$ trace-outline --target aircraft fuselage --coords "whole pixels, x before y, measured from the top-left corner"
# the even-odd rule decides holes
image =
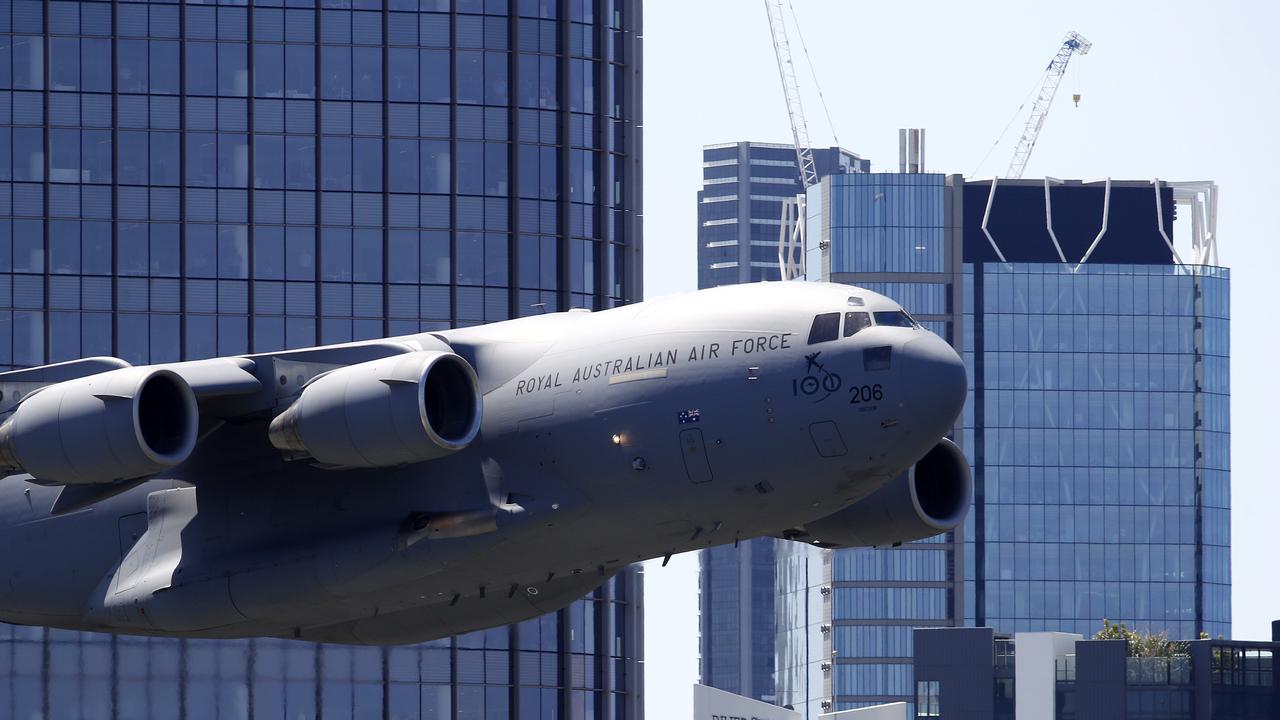
[[[229,421],[210,430],[187,461],[162,476],[73,512],[52,512],[61,488],[37,485],[18,475],[0,481],[0,620],[88,630],[194,637],[276,636],[351,643],[413,642],[524,619],[563,606],[636,561],[783,532],[853,504],[917,461],[950,430],[965,395],[961,362],[942,340],[918,326],[878,324],[810,343],[817,315],[901,312],[896,302],[857,288],[813,282],[728,287],[598,312],[571,311],[393,340],[445,342],[474,367],[484,396],[480,435],[465,449],[435,460],[377,469],[319,467],[305,459],[288,459],[266,441],[266,416]],[[247,355],[266,384],[289,387],[293,359]]]

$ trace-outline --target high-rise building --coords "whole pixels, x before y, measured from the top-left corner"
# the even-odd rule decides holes
[[[636,0],[257,0],[224,3],[0,0],[0,367],[24,367],[94,355],[115,355],[137,364],[283,349],[480,323],[573,307],[603,308],[640,299],[641,4]],[[564,611],[511,627],[406,648],[357,648],[268,640],[214,642],[146,639],[13,627],[0,629],[0,716],[45,718],[640,717],[639,570],[630,570]]]
[[[1179,637],[1230,636],[1227,271],[1216,264],[1211,228],[1216,187],[1196,184],[1106,181],[970,181],[937,173],[833,175],[808,193],[806,277],[858,285],[896,298],[926,326],[952,342],[967,361],[972,392],[955,434],[974,468],[975,498],[965,525],[950,533],[897,548],[826,551],[777,540],[775,575],[758,581],[775,583],[775,702],[793,705],[807,715],[879,702],[913,701],[911,628],[985,624],[1000,632],[1055,631],[1092,634],[1104,617]],[[1188,243],[1174,244],[1174,205],[1186,211]]]
[[[775,614],[774,577],[778,542],[769,538],[758,538],[732,546],[721,546],[700,551],[700,616],[702,620],[700,640],[700,671],[703,684],[765,702],[775,703],[774,679],[775,665]]]
[[[704,146],[703,151],[703,188],[698,194],[698,289],[728,284],[780,279],[778,255],[783,202],[802,192],[794,145],[740,142]],[[740,548],[712,548],[701,554],[700,610],[704,621],[701,639],[701,673],[704,684],[767,702],[774,702],[774,583],[775,543],[767,538],[744,543]],[[815,168],[820,178],[833,173],[870,172],[870,162],[840,147],[814,149]]]
[[[703,151],[703,188],[698,194],[698,288],[703,289],[722,285],[780,279],[778,254],[783,202],[802,192],[794,145],[740,142],[704,146]],[[840,147],[813,149],[817,177],[833,174],[870,172],[870,162]]]

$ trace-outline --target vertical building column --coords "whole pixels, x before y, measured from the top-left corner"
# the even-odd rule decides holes
[[[964,178],[960,175],[948,175],[945,180],[943,199],[943,212],[944,262],[949,275],[948,337],[945,338],[962,358],[966,350],[964,327],[966,309],[964,299],[963,221],[963,198]],[[964,584],[966,575],[965,554],[966,532],[962,523],[950,532],[950,545],[948,571],[951,593],[950,603],[953,626],[963,626],[966,614]],[[959,447],[965,448],[963,412],[953,428],[953,439]]]
[[[1126,666],[1127,642],[1122,640],[1078,641],[1075,646],[1077,661],[1076,677],[1077,717],[1093,720],[1123,720],[1126,716],[1127,698]]]
[[[391,716],[390,699],[390,675],[389,660],[390,648],[383,646],[380,650],[381,676],[381,696],[382,702],[381,706],[382,720],[390,720]],[[385,30],[385,16],[386,10],[384,5],[384,32]],[[385,210],[385,192],[384,194],[384,212]],[[384,46],[384,57],[385,55],[385,44]]]
[[[507,647],[509,676],[508,680],[510,684],[508,699],[509,720],[521,720],[521,714],[519,698],[519,688],[521,673],[521,647],[519,641],[518,625],[507,625]]]
[[[641,566],[637,565],[628,570],[627,597],[625,614],[626,622],[622,659],[629,671],[627,685],[626,700],[627,712],[625,718],[614,718],[614,720],[639,720],[644,717],[644,699],[645,695],[644,672],[644,572]]]
[[[186,218],[187,170],[187,137],[186,32],[187,3],[182,1],[179,5],[179,31],[178,56],[179,70],[178,85],[179,89],[178,100],[179,153],[178,164],[178,216],[180,220],[178,229],[179,251],[179,356],[185,360],[189,359],[187,353],[188,320],[187,315],[187,226]],[[113,211],[112,286],[113,303],[112,346],[114,352],[119,353],[119,345],[115,319],[119,307],[118,298],[118,281],[117,254],[114,248],[116,219]],[[148,99],[150,113],[150,95]]]
[[[41,224],[43,239],[42,280],[41,323],[42,351],[39,361],[44,364],[50,361],[50,322],[49,297],[51,242],[50,231],[50,205],[52,153],[51,133],[49,118],[51,83],[52,36],[49,30],[49,3],[45,1],[42,5],[42,25],[44,31],[42,45],[43,62],[42,97],[44,127],[42,132],[43,152],[41,175],[43,180],[42,195],[42,219]],[[113,90],[115,74],[113,66]],[[113,64],[115,51],[113,42]],[[115,94],[113,91],[113,112]],[[45,702],[45,712],[49,708]],[[113,164],[113,183],[115,181]],[[80,124],[83,129],[83,117]],[[83,217],[83,208],[79,214]]]
[[[572,305],[571,243],[570,237],[571,217],[571,200],[570,165],[572,157],[569,138],[571,133],[570,92],[570,67],[571,61],[569,23],[569,0],[558,0],[556,4],[557,64],[557,99],[556,120],[558,139],[557,152],[560,166],[559,187],[556,210],[558,218],[557,244],[559,261],[558,266],[558,306],[560,310],[568,310]]]
[[[597,717],[601,720],[614,720],[615,716],[612,700],[612,693],[614,686],[614,679],[612,673],[612,640],[615,628],[614,596],[613,587],[615,583],[620,582],[627,572],[625,568],[610,581],[606,581],[600,588],[599,610],[596,614],[597,625],[596,632],[596,646],[594,650],[596,654],[595,668],[598,673],[597,687],[601,712]]]
[[[253,678],[255,674],[256,656],[256,639],[250,638],[246,644],[247,653],[244,680],[246,687],[246,701],[249,720],[254,720],[255,716],[254,706],[255,702]],[[113,656],[113,673],[117,672],[118,663]],[[113,636],[113,647],[114,649],[115,636]],[[318,678],[318,667],[316,667],[317,674]]]
[[[613,168],[608,138],[609,116],[609,104],[612,93],[605,91],[611,86],[612,76],[610,63],[607,53],[606,19],[603,4],[598,4],[592,18],[594,22],[591,30],[595,47],[593,63],[596,68],[596,75],[593,85],[593,101],[595,111],[591,121],[594,137],[593,147],[590,151],[596,160],[596,165],[593,175],[596,187],[595,198],[590,211],[593,217],[594,236],[593,243],[598,249],[599,258],[594,267],[595,308],[608,309],[612,288],[608,280],[612,266],[611,229],[607,221],[611,214],[606,210],[612,198]]]
[[[983,379],[985,375],[984,332],[984,286],[985,274],[980,263],[973,263],[973,290],[972,327],[974,365],[973,372],[974,389],[973,396],[973,425],[974,429],[972,467],[973,478],[974,578],[974,603],[973,614],[975,625],[980,627],[987,625],[986,612],[985,521],[986,509],[985,484],[985,408]]]
[[[390,121],[390,97],[391,77],[390,54],[390,14],[389,3],[383,2],[382,7],[382,77],[383,81],[381,97],[382,119],[382,136],[381,140],[382,156],[382,213],[383,219],[381,231],[382,254],[381,283],[382,329],[381,333],[384,337],[392,334],[390,328],[390,234],[391,216],[390,199],[391,193],[390,170],[391,160],[389,142],[391,136]],[[421,216],[419,208],[419,225]]]
[[[256,222],[255,212],[256,202],[256,183],[255,173],[257,133],[254,120],[256,103],[255,90],[256,63],[254,49],[255,33],[254,2],[248,2],[246,9],[246,56],[247,66],[246,117],[248,165],[246,187],[246,329],[245,348],[251,352],[258,351],[255,341],[256,306],[255,301],[256,287],[255,272],[256,254],[255,250]]]
[[[189,681],[187,672],[188,658],[188,647],[189,641],[185,638],[177,640],[178,650],[177,685],[178,693],[178,716],[180,720],[186,720],[188,713],[188,685]]]
[[[747,142],[739,142],[737,150],[737,231],[737,283],[745,283],[750,281],[750,180],[751,168],[750,164],[751,144]]]
[[[323,102],[322,33],[323,20],[321,3],[317,2],[315,8],[313,44],[314,54],[314,145],[315,167],[313,182],[314,226],[312,235],[314,262],[312,279],[314,303],[313,326],[313,342],[318,344],[324,341],[322,330],[323,302],[322,288],[323,246],[322,238],[323,212],[323,179],[324,175],[323,152],[323,135],[324,131],[322,107]],[[286,220],[288,211],[288,202],[286,198]],[[286,318],[286,346],[288,333]],[[286,231],[286,254],[288,240]],[[286,269],[286,282],[289,277]]]
[[[521,261],[520,234],[522,229],[520,207],[520,159],[518,67],[520,53],[519,10],[513,3],[507,18],[508,52],[507,74],[508,78],[507,132],[508,144],[508,186],[507,203],[508,225],[508,317],[513,319],[521,316],[524,308],[521,302],[520,271]],[[513,700],[512,707],[517,707]]]
[[[1213,679],[1212,674],[1212,643],[1208,641],[1193,641],[1188,643],[1191,656],[1191,679],[1192,705],[1191,709],[1194,720],[1213,720],[1212,710]]]
[[[624,88],[614,87],[614,92],[625,94],[624,111],[618,120],[623,126],[625,169],[624,196],[620,199],[627,212],[626,235],[615,239],[623,244],[619,251],[624,253],[623,299],[627,303],[644,300],[643,275],[644,244],[643,239],[643,80],[643,6],[641,0],[611,0],[622,5],[624,21],[618,29],[624,43],[623,58],[626,82]],[[610,26],[607,18],[604,25]]]
[[[1197,637],[1206,630],[1205,597],[1205,456],[1204,401],[1205,383],[1204,360],[1205,353],[1204,304],[1204,280],[1201,274],[1193,272],[1191,276],[1194,296],[1193,363],[1194,384],[1193,403],[1193,446],[1194,500],[1194,589],[1194,632]],[[1157,185],[1156,192],[1162,192],[1161,186]]]
[[[557,656],[559,675],[558,691],[560,716],[566,718],[570,717],[572,702],[572,646],[570,634],[571,630],[571,624],[568,607],[556,611],[557,651]]]
[[[1083,639],[1080,635],[1061,633],[1035,632],[1031,633],[1019,633],[1015,636],[1016,652],[1014,658],[1016,682],[1015,687],[1016,717],[1045,718],[1054,718],[1056,697],[1056,658],[1075,652],[1076,642]]]

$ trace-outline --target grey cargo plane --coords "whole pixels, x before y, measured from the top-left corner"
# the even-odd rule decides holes
[[[0,621],[142,635],[212,638],[268,636],[353,644],[405,644],[518,621],[566,606],[631,562],[769,535],[829,547],[888,545],[937,534],[960,523],[972,497],[969,469],[961,451],[947,438],[966,396],[966,375],[957,353],[884,296],[845,285],[795,282],[742,285],[679,295],[600,312],[572,310],[475,327],[340,345],[140,367],[112,358],[92,358],[0,374],[0,465],[12,473],[0,483]]]

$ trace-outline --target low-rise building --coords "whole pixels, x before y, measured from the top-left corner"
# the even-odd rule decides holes
[[[1208,639],[1169,642],[1163,651],[1140,657],[1126,640],[1091,640],[1065,633],[1019,633],[1011,637],[997,634],[990,628],[921,628],[914,631],[915,718],[955,720],[983,719],[1128,720],[1237,720],[1280,717],[1280,666],[1274,660],[1280,649],[1280,624],[1276,622],[1270,642]]]

